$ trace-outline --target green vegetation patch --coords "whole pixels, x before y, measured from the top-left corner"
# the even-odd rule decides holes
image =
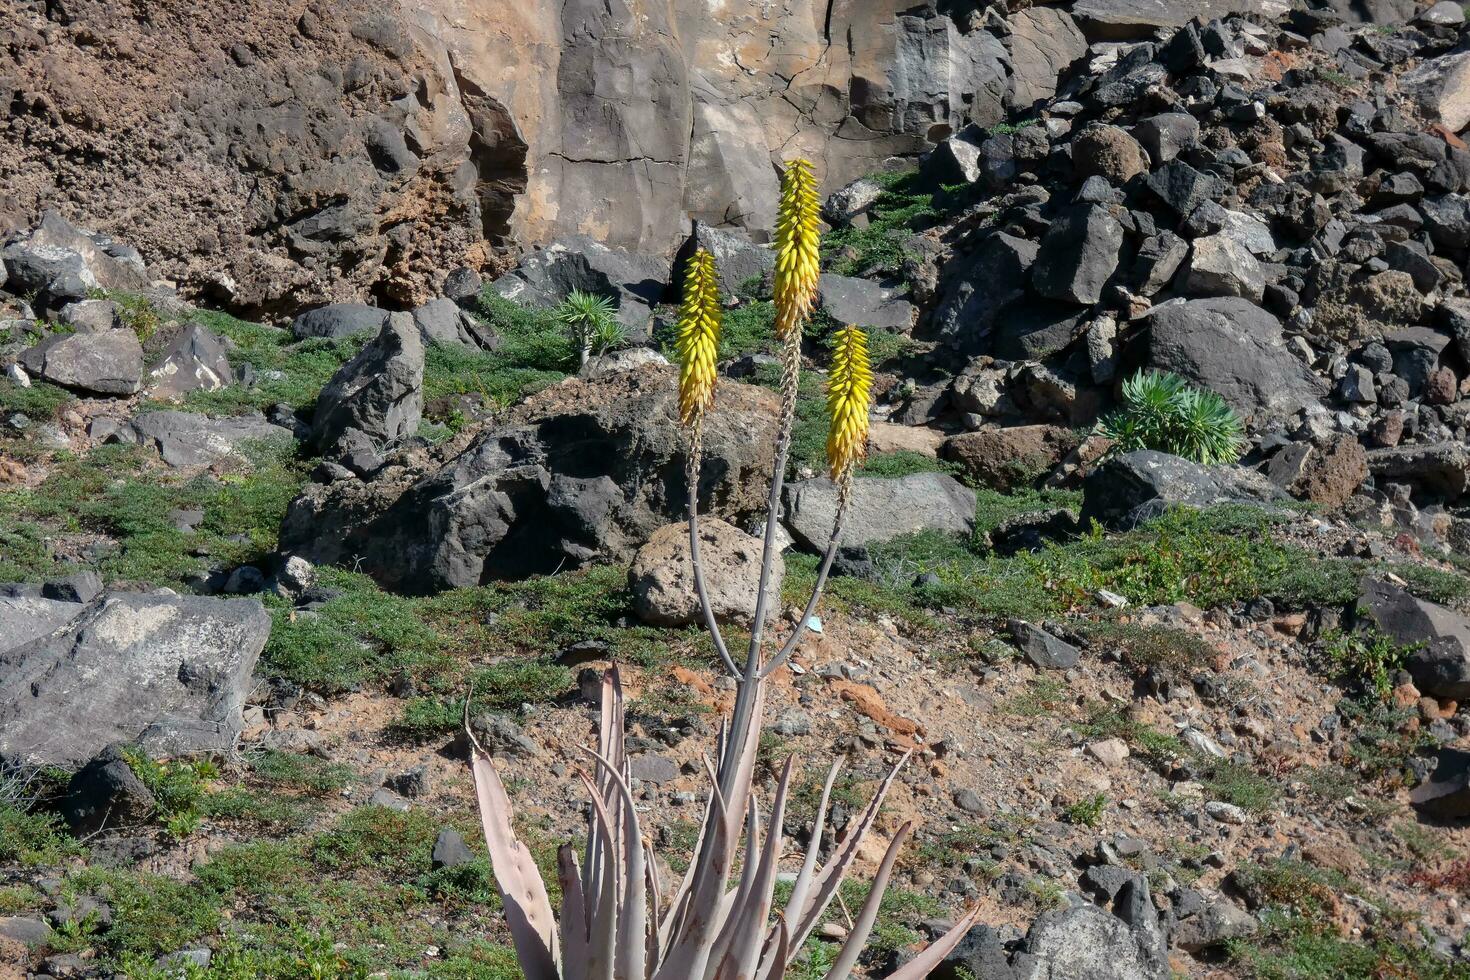
[[[825,235],[822,244],[830,272],[847,276],[871,276],[898,273],[906,257],[905,243],[911,234],[938,216],[933,193],[922,188],[917,170],[876,173],[868,178],[883,186],[883,192],[869,212],[869,222],[865,228],[847,227],[835,229]]]
[[[430,720],[463,695],[465,684],[474,681],[479,699],[505,704],[542,701],[568,690],[561,668],[548,667],[548,658],[577,643],[601,644],[606,656],[646,666],[674,655],[704,657],[707,642],[697,630],[666,630],[635,624],[624,567],[595,566],[555,575],[456,590],[429,597],[403,597],[383,591],[368,576],[327,567],[319,569],[319,584],[339,593],[306,616],[273,599],[275,626],[263,657],[273,673],[321,692],[336,692],[385,681],[403,672],[432,691],[436,708],[417,706],[410,727],[434,728]]]
[[[137,872],[89,869],[68,877],[62,896],[93,894],[106,899],[114,909],[114,925],[103,934],[79,936],[76,945],[97,948],[104,964],[127,968],[131,975],[153,976],[151,963],[156,956],[203,943],[219,948],[206,976],[344,977],[365,975],[371,971],[427,968],[434,976],[511,977],[510,960],[484,939],[463,939],[494,932],[498,900],[484,855],[458,869],[435,871],[430,866],[431,847],[444,819],[423,811],[400,812],[368,805],[347,812],[332,827],[314,834],[226,847],[195,868],[194,880],[182,881]],[[456,818],[449,821],[474,842],[472,820]],[[467,973],[440,972],[450,958],[465,966]],[[425,955],[430,946],[441,949],[442,959]],[[221,936],[229,910],[228,935]]]
[[[370,338],[362,336],[334,340],[315,338],[296,341],[289,331],[240,320],[227,314],[210,311],[199,311],[193,314],[194,321],[233,341],[234,345],[229,356],[237,375],[249,364],[255,371],[255,383],[248,387],[238,383],[213,391],[193,391],[182,402],[183,408],[213,415],[233,415],[252,410],[260,410],[277,403],[285,403],[298,410],[311,409],[321,389],[342,364],[356,354]]]
[[[1231,966],[1246,977],[1273,980],[1378,980],[1385,977],[1413,977],[1417,980],[1446,980],[1470,976],[1464,964],[1450,963],[1395,935],[1395,926],[1403,919],[1389,908],[1363,936],[1342,937],[1337,928],[1337,913],[1343,894],[1360,894],[1360,890],[1341,874],[1300,862],[1280,860],[1269,863],[1246,863],[1233,873],[1233,882],[1249,899],[1254,907],[1261,907],[1262,932],[1252,937],[1229,941],[1226,947]]]
[[[275,551],[280,523],[289,504],[306,480],[306,464],[293,457],[294,448],[283,441],[247,447],[238,471],[186,478],[159,465],[145,449],[123,445],[101,445],[83,456],[61,455],[39,488],[0,489],[0,581],[29,581],[66,573],[71,566],[57,557],[49,540],[53,535],[101,535],[110,540],[88,564],[108,578],[180,586],[187,576],[212,564],[223,567],[254,560]],[[205,516],[193,533],[179,530],[172,512],[179,510],[201,510]]]

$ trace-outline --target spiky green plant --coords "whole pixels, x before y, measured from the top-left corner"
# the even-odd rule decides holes
[[[1148,449],[1174,454],[1206,465],[1236,462],[1243,450],[1243,430],[1240,418],[1216,392],[1193,387],[1175,373],[1160,371],[1140,371],[1122,383],[1122,405],[1099,424],[1099,431],[1116,442],[1118,452]]]
[[[534,860],[514,831],[511,804],[493,762],[469,730],[472,768],[485,837],[520,964],[528,980],[780,980],[833,901],[906,756],[893,767],[866,808],[853,818],[825,864],[818,868],[830,800],[840,761],[828,773],[809,842],[784,910],[772,916],[778,867],[784,848],[784,814],[795,758],[785,760],[764,824],[753,787],[766,678],[792,654],[814,614],[837,548],[847,494],[842,494],[831,538],[805,613],[772,659],[763,657],[763,639],[782,482],[795,406],[783,403],[767,517],[767,530],[749,647],[741,665],[731,656],[707,598],[698,534],[699,434],[708,394],[710,329],[703,321],[714,260],[699,260],[688,274],[681,334],[681,405],[695,410],[680,413],[689,430],[689,535],[695,587],[717,653],[738,686],[734,711],[719,733],[716,766],[705,761],[711,787],[693,860],[678,887],[668,893],[642,833],[626,751],[623,691],[616,667],[603,675],[598,750],[588,752],[590,772],[581,775],[592,799],[585,852],[565,844],[558,855],[561,914],[555,915]],[[866,432],[869,375],[860,331],[851,331],[839,347],[833,428],[848,476],[857,452],[853,440]],[[826,974],[826,980],[846,980],[873,930],[892,867],[913,826],[910,821],[893,836],[847,939]],[[951,931],[889,977],[893,980],[921,980],[964,938],[978,914],[978,906],[963,916]],[[791,384],[783,386],[783,399],[794,400],[800,358],[788,360]],[[805,313],[799,313],[786,338],[798,340]],[[730,880],[743,835],[741,873]]]
[[[591,355],[604,353],[626,342],[626,332],[617,318],[617,308],[610,298],[577,290],[572,290],[554,310],[555,319],[562,324],[579,354],[579,364],[584,367]]]

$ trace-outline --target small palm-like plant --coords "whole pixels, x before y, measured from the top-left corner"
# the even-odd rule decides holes
[[[585,366],[591,355],[604,353],[626,342],[626,332],[617,318],[617,309],[612,300],[606,297],[573,289],[554,311],[554,316],[565,328],[579,356],[579,366]]]
[[[1116,442],[1119,452],[1147,449],[1170,453],[1207,465],[1236,462],[1243,451],[1243,431],[1240,418],[1216,392],[1192,387],[1175,373],[1158,371],[1140,372],[1122,383],[1122,406],[1099,423],[1099,431]]]
[[[703,418],[714,402],[720,307],[713,257],[700,252],[688,266],[678,327],[681,421],[688,430],[689,540],[696,592],[718,656],[737,684],[734,711],[720,729],[715,762],[704,761],[711,787],[692,861],[677,887],[660,881],[630,787],[621,681],[615,666],[603,677],[598,745],[581,777],[592,800],[584,854],[565,844],[557,856],[562,909],[554,915],[537,867],[513,828],[511,804],[491,759],[472,738],[471,760],[485,836],[521,967],[529,980],[779,980],[824,917],[907,755],[894,766],[819,869],[829,804],[840,760],[828,772],[807,847],[784,909],[774,910],[774,891],[784,847],[783,825],[795,759],[786,759],[764,818],[753,785],[766,680],[796,649],[814,613],[835,555],[854,471],[867,441],[871,376],[865,335],[851,326],[838,333],[829,384],[831,474],[839,487],[838,513],[811,597],[799,621],[771,658],[764,655],[764,632],[781,492],[795,413],[802,327],[810,314],[817,283],[806,264],[816,245],[814,187],[808,165],[798,160],[787,170],[781,214],[796,216],[793,234],[778,235],[778,270],[792,270],[776,293],[784,363],[781,418],[769,499],[761,572],[748,647],[740,663],[732,656],[708,602],[699,546],[697,502]],[[890,873],[913,824],[905,823],[892,838],[846,941],[825,974],[825,980],[846,980],[872,931]],[[894,980],[919,980],[933,970],[967,933],[979,908],[964,915],[952,930],[890,976]],[[743,855],[738,876],[731,880],[738,854]]]

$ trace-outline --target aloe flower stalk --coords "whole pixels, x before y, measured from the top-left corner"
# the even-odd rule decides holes
[[[720,298],[714,257],[702,248],[690,259],[686,270],[681,307],[677,324],[676,347],[680,370],[679,386],[681,422],[687,426],[695,426],[712,402],[716,379],[716,360],[723,313]]]
[[[708,630],[725,668],[736,680],[735,710],[719,732],[715,764],[704,762],[711,787],[689,869],[671,893],[661,881],[641,828],[624,740],[625,699],[615,665],[603,677],[598,742],[581,777],[591,797],[586,848],[581,858],[569,844],[557,854],[561,909],[555,916],[535,864],[514,830],[511,804],[495,766],[470,729],[467,699],[464,724],[471,743],[471,764],[487,845],[521,968],[529,980],[780,980],[821,923],[908,755],[891,768],[866,807],[852,818],[824,864],[818,867],[839,760],[828,771],[807,847],[785,908],[774,911],[774,891],[784,847],[784,815],[795,759],[787,758],[763,821],[752,783],[767,679],[795,650],[815,612],[837,549],[854,467],[865,447],[871,382],[865,335],[850,326],[838,334],[828,391],[832,420],[829,448],[834,476],[843,487],[829,543],[803,616],[772,659],[763,659],[763,638],[781,497],[799,386],[802,328],[811,314],[819,271],[816,186],[808,163],[794,160],[786,173],[777,239],[777,331],[783,346],[781,410],[769,497],[761,572],[749,648],[742,664],[735,663],[721,635],[706,593],[699,543],[697,504],[704,415],[712,407],[720,310],[714,259],[702,251],[691,260],[685,280],[678,335],[680,419],[691,435],[687,468],[690,545],[696,591]],[[893,837],[851,931],[824,980],[847,980],[875,924],[887,879],[913,825],[905,824]],[[977,906],[961,917],[952,930],[890,976],[890,980],[921,980],[962,940],[979,915]],[[740,876],[730,880],[743,839]]]
[[[775,237],[776,257],[774,295],[777,311],[775,330],[778,338],[784,340],[800,328],[810,316],[815,303],[820,275],[820,257],[819,204],[816,183],[810,162],[803,159],[790,160],[783,176]]]
[[[832,480],[846,488],[850,486],[854,467],[866,456],[872,376],[865,333],[853,325],[838,330],[834,338],[832,363],[827,384],[827,405],[830,422],[829,433],[826,446]]]

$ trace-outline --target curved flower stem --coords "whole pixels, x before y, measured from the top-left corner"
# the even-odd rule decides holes
[[[782,399],[778,441],[769,495],[759,587],[748,653],[742,670],[736,673],[738,683],[736,700],[730,727],[731,736],[726,746],[719,770],[722,791],[728,795],[734,787],[740,756],[751,721],[758,687],[762,679],[760,653],[769,594],[771,572],[776,551],[775,539],[786,467],[794,425],[801,360],[801,330],[795,329],[785,340],[783,351]]]
[[[696,418],[692,426],[686,474],[689,487],[688,496],[690,556],[696,593],[701,607],[706,627],[712,638],[716,650],[726,668],[732,675],[739,676],[740,672],[729,653],[708,598],[700,551],[700,540],[698,518],[698,490],[702,449],[702,418]]]
[[[830,539],[820,567],[814,589],[797,625],[777,654],[768,661],[760,671],[761,679],[768,677],[789,659],[806,632],[822,595],[830,570],[838,550],[847,502],[847,493],[839,494],[839,505]]]

